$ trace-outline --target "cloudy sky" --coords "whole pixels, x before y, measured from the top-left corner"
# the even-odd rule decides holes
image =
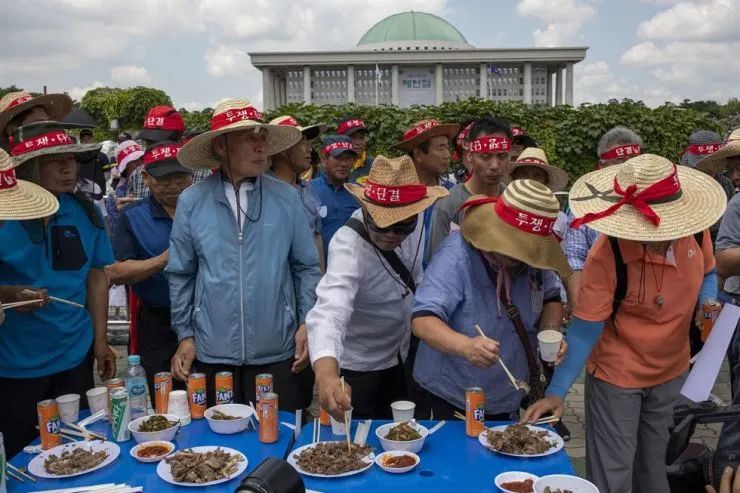
[[[740,0],[372,0],[361,2],[334,0],[19,0],[4,3],[0,27],[6,45],[0,53],[0,86],[15,84],[30,90],[66,91],[78,99],[91,87],[145,85],[163,89],[172,97],[176,106],[197,109],[212,105],[223,97],[240,96],[261,103],[261,78],[245,53],[252,51],[290,51],[350,49],[374,23],[391,14],[410,9],[438,14],[453,23],[476,47],[590,46],[585,62],[576,65],[575,103],[605,101],[611,98],[641,99],[652,105],[689,98],[725,100],[739,96],[740,65],[735,58],[740,51]]]

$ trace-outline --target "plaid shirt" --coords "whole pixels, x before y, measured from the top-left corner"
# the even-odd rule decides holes
[[[207,178],[213,174],[212,170],[208,169],[200,169],[194,171],[192,179],[192,184],[195,184]]]
[[[149,188],[144,184],[142,174],[143,169],[143,165],[136,168],[131,175],[128,181],[128,188],[127,195],[132,196],[137,199],[141,199],[148,198],[150,194]]]
[[[574,218],[573,214],[569,210],[567,221],[567,227],[564,240],[562,246],[569,264],[573,270],[583,270],[586,259],[591,248],[598,237],[599,233],[586,225],[583,225],[576,229],[569,227]]]

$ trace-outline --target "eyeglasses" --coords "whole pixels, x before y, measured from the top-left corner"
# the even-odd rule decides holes
[[[407,235],[412,233],[416,228],[418,220],[418,216],[416,215],[412,218],[392,225],[384,228],[378,227],[372,220],[368,214],[367,219],[368,227],[377,233],[393,233],[399,235]]]

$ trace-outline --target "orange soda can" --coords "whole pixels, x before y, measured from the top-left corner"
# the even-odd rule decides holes
[[[278,394],[269,391],[261,396],[261,403],[259,427],[259,440],[263,443],[275,443],[278,439]]]
[[[125,383],[123,378],[113,378],[106,381],[105,384],[108,391],[108,411],[109,423],[113,424],[112,423],[112,413],[109,411],[112,409],[111,404],[111,400],[113,391],[118,388],[125,388]]]
[[[717,319],[722,307],[720,303],[715,299],[708,299],[703,304],[703,318],[701,330],[701,339],[704,343],[709,336]]]
[[[331,424],[330,417],[329,413],[324,409],[320,407],[320,424],[325,426],[329,426]]]
[[[169,394],[172,390],[173,385],[172,374],[169,372],[159,372],[154,375],[155,410],[156,414],[167,414],[168,410],[168,404]]]
[[[215,378],[215,395],[216,405],[229,404],[233,402],[233,376],[232,372],[227,372],[225,371],[216,373]]]
[[[189,407],[192,419],[203,419],[207,405],[206,390],[206,377],[204,373],[191,373],[187,384]]]
[[[257,374],[255,381],[256,397],[256,409],[259,413],[260,407],[260,403],[262,395],[273,392],[273,376],[268,373]]]
[[[485,399],[483,389],[479,387],[474,387],[466,389],[466,434],[470,437],[478,437],[485,428]]]
[[[48,399],[37,403],[37,410],[41,444],[43,450],[48,450],[61,444],[62,438],[60,431],[61,427],[61,422],[56,401],[52,399]]]

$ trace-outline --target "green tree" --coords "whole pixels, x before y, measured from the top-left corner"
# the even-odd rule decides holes
[[[213,112],[213,108],[206,108],[200,111],[188,111],[182,107],[179,111],[182,114],[187,130],[192,130],[205,131],[210,129],[210,122]]]
[[[150,108],[159,105],[173,105],[170,97],[161,90],[139,86],[125,89],[105,87],[93,89],[84,95],[80,102],[81,107],[87,111],[95,120],[101,128],[108,129],[112,119],[118,119],[120,129],[135,130],[141,128],[146,114]]]

